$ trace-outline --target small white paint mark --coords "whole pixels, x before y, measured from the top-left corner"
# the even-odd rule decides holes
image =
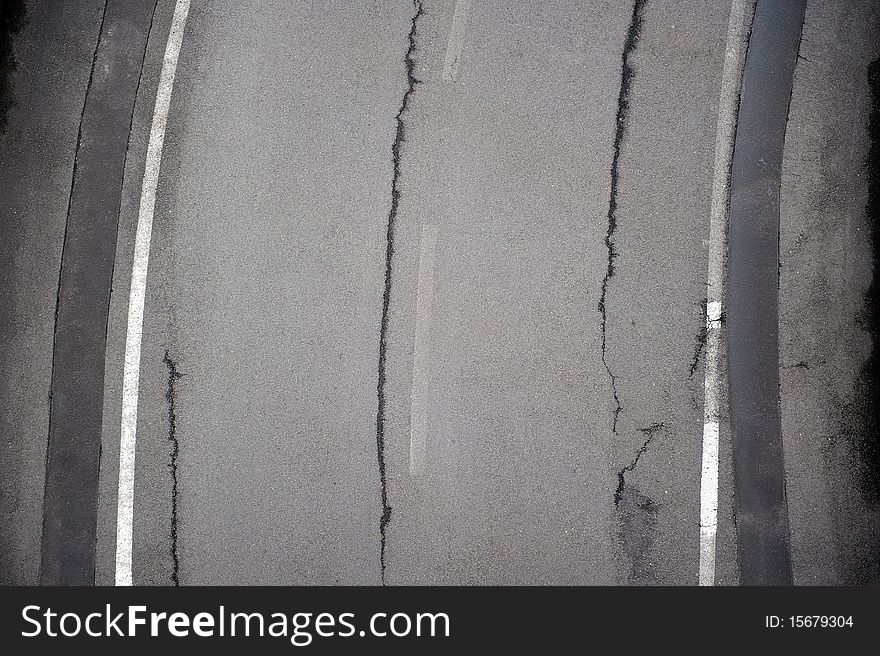
[[[143,320],[147,275],[155,200],[168,115],[178,60],[191,0],[177,0],[164,55],[151,125],[137,222],[128,311],[123,381],[117,508],[115,582],[119,586],[132,586],[132,547],[134,484],[139,377]]]
[[[706,315],[707,329],[713,328],[712,327],[713,322],[721,321],[721,301],[707,301]]]
[[[719,424],[721,413],[721,387],[724,381],[721,366],[720,324],[727,238],[730,169],[731,169],[739,93],[747,43],[748,27],[754,9],[754,0],[733,0],[730,12],[719,102],[709,226],[705,356],[704,396],[700,506],[700,536],[699,585],[715,585],[719,462]]]
[[[457,81],[461,58],[468,12],[471,4],[471,0],[456,0],[444,62],[442,74],[442,79],[453,82]]]
[[[415,476],[425,475],[427,443],[427,431],[429,412],[430,344],[433,303],[434,266],[437,231],[436,226],[427,224],[422,229],[419,257],[419,268],[416,307],[415,334],[411,406],[410,473]]]

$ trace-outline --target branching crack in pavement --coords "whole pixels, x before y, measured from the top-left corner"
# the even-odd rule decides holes
[[[171,473],[172,485],[171,514],[171,544],[170,549],[173,565],[171,577],[174,585],[179,587],[178,516],[178,466],[179,444],[176,432],[176,381],[184,376],[179,372],[176,364],[166,349],[163,361],[168,370],[168,379],[165,396],[168,410],[168,423],[169,427],[168,438],[171,444],[169,468]]]
[[[396,123],[395,139],[392,145],[392,164],[391,203],[387,222],[385,267],[383,300],[380,330],[377,395],[378,399],[377,424],[376,438],[381,494],[382,511],[379,524],[381,581],[385,583],[385,561],[386,531],[391,518],[392,509],[388,500],[385,452],[385,394],[387,339],[387,332],[389,316],[395,229],[400,197],[399,181],[401,170],[401,148],[405,140],[405,129],[403,117],[408,107],[410,98],[416,86],[420,81],[414,75],[415,66],[416,34],[417,22],[423,11],[421,0],[414,0],[413,4],[415,12],[412,18],[408,35],[408,45],[404,60],[407,80],[407,89],[403,95],[399,109],[395,117]]]
[[[618,484],[614,494],[614,506],[618,507],[622,499],[625,486],[625,474],[635,469],[641,457],[648,449],[656,434],[665,428],[665,423],[655,423],[639,431],[646,435],[646,439],[642,446],[637,451],[633,460],[630,464],[619,470],[617,474],[618,480]]]
[[[616,435],[618,418],[622,408],[617,387],[617,380],[608,363],[606,354],[607,290],[609,281],[614,275],[614,264],[617,254],[614,238],[617,225],[617,197],[619,185],[619,162],[626,126],[629,107],[629,95],[634,72],[629,60],[638,42],[642,24],[642,11],[646,0],[635,0],[630,24],[627,33],[621,59],[621,81],[619,90],[613,146],[613,154],[610,172],[611,183],[609,203],[607,215],[608,225],[604,241],[608,255],[606,272],[602,284],[598,307],[601,317],[601,335],[602,361],[611,382],[612,393],[615,404],[612,431]]]

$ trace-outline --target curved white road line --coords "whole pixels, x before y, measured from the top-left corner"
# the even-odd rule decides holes
[[[155,200],[168,114],[177,64],[191,0],[177,0],[165,51],[154,109],[147,151],[137,224],[128,311],[123,384],[117,505],[115,585],[132,585],[132,536],[137,415],[142,332],[147,275]]]
[[[723,372],[721,366],[720,336],[727,235],[730,178],[740,90],[750,22],[754,7],[754,0],[733,0],[730,13],[719,101],[710,218],[706,317],[704,399],[700,507],[700,540],[699,585],[714,585],[715,575],[719,467],[718,458]]]

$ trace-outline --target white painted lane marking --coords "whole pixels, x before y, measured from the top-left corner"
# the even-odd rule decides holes
[[[453,82],[457,80],[464,39],[467,16],[472,0],[456,0],[444,62],[442,74],[442,79]]]
[[[718,422],[706,422],[704,425],[702,451],[700,539],[700,585],[713,585],[715,572],[715,551],[717,530],[718,468],[719,426]]]
[[[430,339],[433,308],[433,294],[435,250],[437,231],[436,226],[428,224],[422,227],[420,250],[416,310],[411,413],[410,458],[410,473],[415,476],[424,475],[426,464],[427,438],[427,428],[429,412]]]
[[[139,375],[145,294],[155,200],[168,114],[177,64],[191,0],[177,0],[164,56],[154,109],[147,151],[137,224],[129,301],[124,365],[117,507],[115,582],[119,585],[132,585],[132,535],[134,492],[134,481]]]
[[[704,384],[704,422],[702,443],[700,535],[700,557],[699,580],[700,585],[714,585],[715,574],[718,498],[719,462],[719,429],[721,372],[720,367],[720,341],[721,301],[707,301],[706,314],[706,335],[705,352],[706,372]]]
[[[720,391],[723,380],[720,359],[720,336],[725,259],[726,255],[730,174],[741,80],[747,44],[748,27],[754,8],[754,0],[733,0],[730,12],[719,102],[709,228],[705,356],[704,401],[704,422],[702,442],[699,585],[714,585],[715,575],[719,465],[718,461],[719,441],[719,424],[721,413]]]

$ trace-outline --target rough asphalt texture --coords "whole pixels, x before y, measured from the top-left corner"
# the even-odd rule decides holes
[[[383,501],[377,446],[377,371],[398,113],[408,88],[407,52],[416,78],[402,117],[385,363],[384,460],[389,521],[385,527],[385,583],[696,583],[703,375],[699,347],[705,289],[710,184],[727,8],[673,0],[639,2],[637,38],[631,39],[633,6],[553,3],[526,10],[512,3],[471,2],[456,79],[441,74],[455,2],[425,0],[409,45],[416,8],[407,2],[336,10],[277,1],[194,3],[184,39],[160,178],[144,329],[134,531],[134,578],[136,583],[381,583]],[[845,438],[830,450],[817,444],[845,434],[839,423],[861,395],[856,376],[872,346],[861,322],[873,254],[866,239],[867,64],[874,59],[870,5],[812,1],[796,76],[783,185],[780,311],[783,426],[796,582],[876,581],[877,508],[860,473],[875,467]],[[49,22],[48,3],[28,2],[29,21],[17,39],[13,97],[0,153],[3,293],[12,300],[3,313],[3,581],[35,582],[38,564],[54,304],[76,134],[102,3],[79,3],[63,26]],[[132,243],[147,135],[173,1],[158,1],[126,161],[108,336],[98,536],[98,582],[112,583],[121,372]],[[736,584],[728,431],[722,427],[718,581]],[[617,168],[613,274],[608,278],[609,198],[624,51],[632,70]],[[426,401],[424,474],[409,471],[413,398]],[[417,313],[424,234],[434,234],[431,314]],[[605,281],[605,359],[599,298]],[[852,229],[828,226],[829,207]],[[36,120],[48,137],[24,139]],[[428,351],[416,359],[416,334]]]
[[[866,166],[869,150],[868,116],[877,110],[878,99],[871,99],[867,68],[880,57],[880,7],[869,0],[850,2],[821,1],[809,2],[792,98],[784,162],[780,240],[781,396],[794,576],[797,584],[877,584],[880,580],[880,499],[876,412],[870,405],[872,380],[866,368],[873,347],[868,291],[873,276]]]

